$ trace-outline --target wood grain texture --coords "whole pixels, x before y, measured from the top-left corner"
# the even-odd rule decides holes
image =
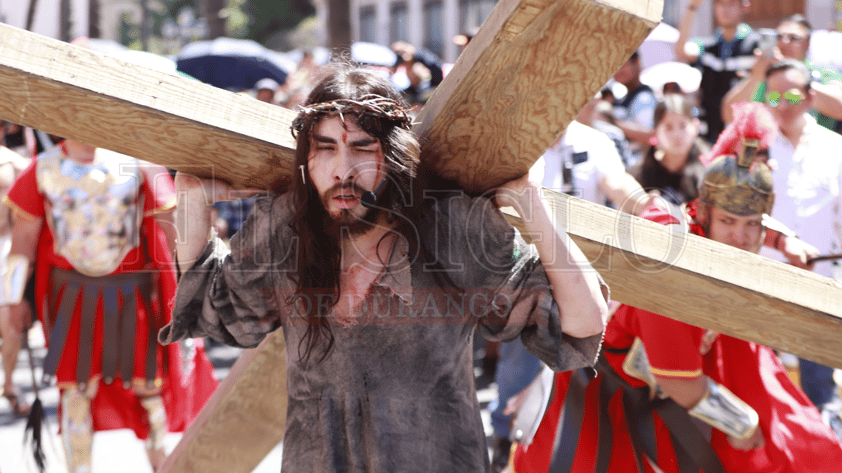
[[[842,283],[684,232],[678,225],[663,226],[592,203],[547,190],[547,195],[556,217],[610,286],[612,299],[718,332],[769,346],[832,366],[842,368],[842,353],[838,349],[842,334]],[[282,332],[272,333],[257,349],[244,353],[169,458],[162,471],[185,473],[212,471],[249,472],[282,439],[286,408],[285,360]],[[523,221],[516,215],[508,212],[507,219],[523,230]]]
[[[417,130],[424,146],[424,158],[445,175],[472,191],[489,189],[523,174],[537,159],[658,22],[663,0],[632,2],[581,0],[502,0],[469,45],[421,115]],[[0,104],[0,118],[205,177],[223,178],[236,186],[283,190],[293,174],[293,141],[289,131],[294,112],[186,79],[105,57],[97,53],[5,25],[0,25],[0,83],[6,93]]]
[[[161,468],[161,473],[204,473],[211,472],[244,473],[251,472],[283,438],[285,423],[287,398],[285,346],[282,330],[278,330],[269,335],[257,348],[244,351],[198,416],[189,427],[179,443]]]
[[[575,117],[582,108],[636,49],[659,20],[663,2],[597,2],[586,0],[541,0],[505,1],[499,3],[482,28],[459,57],[451,72],[422,111],[415,130],[421,138],[424,159],[446,178],[453,179],[468,191],[485,191],[524,174]],[[628,12],[629,7],[648,16],[642,17]]]
[[[842,368],[842,353],[839,349],[842,333],[842,283],[834,280],[685,232],[679,225],[664,226],[579,199],[545,190],[555,212],[555,216],[610,286],[612,299],[694,325],[789,352],[827,365]],[[510,213],[506,215],[515,226],[523,228],[519,217]]]
[[[0,104],[0,118],[202,176],[217,177],[241,187],[282,188],[292,174],[292,141],[288,130],[294,113],[180,77],[175,77],[105,57],[77,47],[0,24],[0,80],[7,97]],[[442,161],[452,167],[456,156],[472,177],[462,180],[474,189],[487,189],[523,173],[657,22],[633,18],[617,9],[588,1],[524,2],[502,1],[478,36],[470,46],[478,61],[460,61],[436,93],[438,111],[461,117],[457,131],[485,147],[471,155],[462,147]],[[169,458],[163,472],[251,471],[282,438],[286,411],[286,384],[283,339],[279,331],[241,358]],[[491,168],[487,160],[470,167],[465,163],[491,152],[509,134],[515,142]],[[478,110],[498,116],[516,114],[507,120],[492,122],[470,117]],[[490,126],[501,127],[492,131],[495,141],[486,141],[478,133]],[[629,29],[622,38],[614,34],[606,42],[602,37],[616,28]],[[423,134],[426,144],[444,135],[435,132]],[[471,83],[471,89],[450,95],[463,82]],[[566,57],[557,55],[554,48],[567,45]],[[482,61],[496,60],[502,67],[487,66]],[[483,71],[493,72],[493,80],[476,80],[487,76]],[[519,157],[517,163],[508,163],[510,155]],[[556,97],[574,97],[560,104]],[[592,13],[603,16],[586,21]],[[557,25],[566,16],[573,20]],[[564,36],[552,43],[552,35]],[[570,87],[569,91],[555,89],[559,86]],[[494,47],[505,42],[504,50]],[[539,125],[541,133],[530,130]],[[539,110],[534,105],[548,104]]]
[[[245,95],[232,93],[189,79],[164,73],[121,61],[72,45],[0,24],[0,85],[4,92],[0,105],[0,118],[163,165],[203,176],[217,176],[241,187],[276,188],[284,185],[293,165],[292,152],[294,145],[289,129],[294,113],[283,108],[263,103]]]

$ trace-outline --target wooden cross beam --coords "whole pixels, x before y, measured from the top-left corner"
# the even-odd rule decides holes
[[[523,174],[657,22],[662,2],[624,2],[620,0],[502,0],[422,113],[418,127],[426,157],[444,176],[453,177],[469,190],[484,190]],[[108,58],[72,46],[0,25],[0,80],[5,93],[0,103],[0,118],[201,175],[219,177],[241,186],[282,189],[291,175],[293,145],[288,129],[294,113],[245,97]],[[842,354],[833,353],[842,332],[840,308],[842,289],[838,283],[690,235],[681,251],[665,254],[666,243],[676,241],[669,229],[564,196],[553,196],[560,217],[568,221],[568,230],[612,287],[614,299],[730,335],[752,340],[835,366],[842,366]],[[242,429],[257,420],[282,426],[285,402],[280,393],[250,388],[259,385],[252,377],[271,369],[247,370],[242,359],[244,375],[226,380],[202,417],[191,431],[201,435],[206,424],[224,429],[225,437],[203,445],[188,434],[181,454],[171,457],[166,471],[207,471],[198,458],[210,458],[208,466],[216,465],[212,452],[239,438],[245,444],[272,445],[271,434],[252,435]],[[267,366],[284,361],[259,354],[283,351],[281,333],[275,333],[253,354]]]
[[[628,59],[658,22],[663,8],[663,0],[500,0],[489,17],[459,57],[452,71],[439,86],[420,114],[415,130],[421,139],[423,159],[434,167],[440,175],[454,180],[469,191],[485,191],[524,174],[545,151],[621,65]]]
[[[0,117],[6,120],[173,168],[209,177],[218,177],[242,187],[282,188],[292,171],[294,143],[289,128],[296,112],[261,102],[242,94],[235,94],[192,80],[125,62],[79,47],[0,24],[0,86],[4,92],[0,105]]]
[[[186,430],[182,438],[159,471],[166,472],[199,473],[216,472],[251,472],[283,438],[286,414],[287,396],[285,347],[283,333],[279,330],[272,333],[256,348],[244,351],[196,418]]]
[[[765,345],[828,365],[842,368],[842,353],[839,349],[842,331],[842,283],[819,275],[686,232],[680,225],[664,226],[579,199],[544,189],[555,215],[610,287],[612,299],[731,336]],[[514,226],[523,229],[520,217],[507,213],[507,217]]]
[[[425,159],[433,163],[440,173],[472,191],[489,189],[523,174],[637,47],[660,19],[663,1],[593,0],[501,0],[422,112],[417,130],[422,139]],[[198,175],[219,177],[239,186],[282,190],[292,174],[294,143],[288,128],[296,113],[183,78],[155,71],[5,25],[0,25],[0,81],[5,93],[0,105],[0,118]]]

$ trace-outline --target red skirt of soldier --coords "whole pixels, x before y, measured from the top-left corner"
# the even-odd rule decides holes
[[[44,310],[49,347],[44,363],[45,376],[55,376],[60,388],[86,384],[103,378],[108,385],[117,380],[127,387],[141,384],[150,387],[161,387],[165,353],[156,340],[157,329],[163,316],[163,310],[152,288],[157,274],[152,271],[138,271],[100,277],[89,277],[70,270],[53,268],[49,277],[50,289]]]
[[[195,349],[188,360],[189,368],[185,370],[182,363],[182,352],[178,343],[163,347],[155,340],[158,329],[170,321],[168,305],[174,296],[176,281],[164,234],[152,216],[146,216],[143,223],[145,248],[127,256],[128,261],[136,261],[145,254],[149,255],[145,269],[134,269],[103,278],[104,283],[100,288],[94,284],[96,279],[62,271],[56,272],[48,265],[37,265],[36,300],[45,305],[37,310],[48,344],[48,354],[45,360],[45,374],[53,374],[59,387],[63,389],[82,383],[95,382],[99,384],[97,394],[91,403],[95,431],[129,428],[141,439],[149,437],[145,411],[131,389],[132,384],[160,385],[167,417],[168,431],[183,431],[201,409],[218,384],[212,374],[212,367],[205,353],[201,340],[196,340]],[[114,333],[118,333],[122,346],[115,346]],[[42,238],[39,247],[50,242],[51,238]],[[69,311],[71,316],[63,319],[61,313]],[[53,358],[54,373],[47,366]]]
[[[792,383],[774,352],[766,347],[720,334],[704,361],[703,372],[712,379],[728,388],[757,411],[765,441],[764,447],[746,452],[732,448],[723,434],[714,428],[711,433],[710,445],[726,471],[731,473],[760,472],[802,472],[807,468],[812,472],[837,472],[842,461],[842,446],[831,430],[821,422],[820,415],[801,390]],[[606,399],[604,385],[607,377],[601,373],[585,385],[582,402],[574,403],[584,407],[575,417],[581,419],[575,433],[567,438],[555,439],[571,384],[581,383],[581,371],[556,374],[556,393],[530,446],[526,449],[518,446],[513,459],[516,473],[545,473],[550,470],[555,442],[556,458],[560,449],[573,449],[568,456],[572,460],[567,468],[559,471],[586,472],[598,471],[597,464],[601,464],[600,471],[635,472],[641,463],[645,472],[679,473],[679,455],[669,428],[658,413],[648,410],[643,414],[652,421],[645,422],[650,438],[643,440],[654,446],[657,469],[638,453],[629,426],[640,425],[639,421],[629,423],[629,417],[640,417],[640,413],[624,406],[623,388]],[[622,346],[612,346],[611,328],[616,320],[612,320],[606,332],[605,359],[626,382],[641,389],[642,383],[627,376],[622,372],[623,350],[632,339],[625,339]],[[610,434],[609,449],[599,448],[609,440],[600,436],[600,422]],[[614,318],[622,318],[622,310],[638,310],[623,305]],[[608,407],[600,410],[600,404]]]

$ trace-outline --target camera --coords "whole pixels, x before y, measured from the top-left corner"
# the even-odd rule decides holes
[[[769,28],[762,28],[757,30],[759,35],[760,35],[760,39],[758,45],[759,48],[763,53],[766,57],[772,57],[777,41],[777,31],[773,29]]]

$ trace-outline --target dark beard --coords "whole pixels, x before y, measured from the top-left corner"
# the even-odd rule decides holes
[[[360,217],[355,216],[349,209],[342,209],[339,216],[336,218],[332,217],[328,212],[327,196],[337,189],[348,189],[353,191],[357,195],[361,195],[367,191],[363,188],[352,183],[336,185],[328,190],[321,197],[322,206],[325,212],[324,227],[326,232],[339,238],[347,232],[352,236],[361,235],[371,230],[378,221],[383,211],[381,208],[366,208],[366,212]]]
[[[334,235],[338,238],[342,236],[346,232],[353,236],[362,235],[369,231],[374,227],[382,212],[381,208],[368,208],[362,217],[358,217],[352,214],[349,210],[343,209],[339,217],[334,218],[325,212],[326,216],[324,224],[326,232]]]

